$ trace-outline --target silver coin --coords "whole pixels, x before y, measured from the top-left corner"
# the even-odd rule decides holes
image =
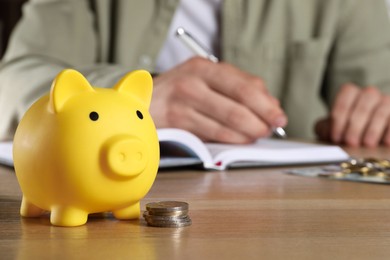
[[[183,223],[187,222],[191,220],[187,215],[185,218],[177,219],[168,219],[170,220],[164,219],[147,218],[146,217],[146,221],[149,223],[153,223],[168,224]]]
[[[190,218],[186,218],[179,221],[156,221],[152,220],[146,221],[149,226],[160,227],[183,227],[188,226],[192,224],[192,222]]]
[[[170,211],[165,211],[167,212],[161,211],[156,211],[150,210],[152,211],[144,211],[147,212],[149,215],[154,216],[183,216],[188,214],[188,210],[184,210]]]
[[[191,225],[192,221],[188,215],[189,207],[188,203],[184,202],[176,201],[162,201],[158,202],[154,202],[146,204],[146,211],[144,211],[143,216],[149,226],[160,227],[182,227]]]
[[[184,202],[176,201],[163,201],[159,202],[154,202],[146,204],[146,207],[147,211],[152,212],[158,213],[163,212],[184,211],[188,211],[189,207],[188,203]]]
[[[180,220],[184,219],[189,217],[187,215],[173,216],[162,216],[154,215],[144,214],[143,216],[146,220],[163,221],[182,221]]]

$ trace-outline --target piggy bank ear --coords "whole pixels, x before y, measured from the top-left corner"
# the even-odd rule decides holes
[[[142,70],[138,70],[131,72],[124,76],[113,88],[118,91],[123,93],[127,93],[141,100],[142,104],[143,102],[147,108],[149,108],[152,96],[153,80],[149,72]]]
[[[82,92],[94,91],[94,90],[87,80],[82,74],[77,71],[70,69],[66,69],[59,73],[53,82],[51,87],[50,96],[50,106],[52,110],[56,113],[60,111],[69,98]]]

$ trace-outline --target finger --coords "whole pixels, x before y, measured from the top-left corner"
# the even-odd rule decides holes
[[[239,144],[252,142],[253,140],[242,134],[220,124],[216,121],[198,112],[185,104],[176,103],[176,104],[170,107],[169,116],[171,119],[170,124],[174,127],[181,128],[189,131],[193,133],[205,141]]]
[[[200,81],[197,77],[190,80],[192,84],[197,86],[197,88],[189,87],[189,83],[184,78],[180,83],[176,82],[177,85],[175,93],[179,97],[186,102],[186,104],[192,107],[204,115],[233,130],[254,139],[270,135],[271,129],[267,124],[260,119],[250,110],[246,107],[225,96],[218,93],[207,87],[204,82]]]
[[[287,117],[279,105],[277,99],[271,96],[266,89],[265,84],[262,79],[246,74],[245,75],[241,73],[240,77],[236,77],[229,79],[221,85],[221,83],[215,81],[217,78],[210,79],[213,88],[227,96],[246,106],[269,125],[275,127],[284,127],[287,123]],[[228,64],[220,64],[221,70],[227,70],[225,71],[233,70],[228,75],[235,75],[235,68]]]
[[[335,143],[341,142],[344,133],[347,126],[348,118],[357,97],[360,91],[358,87],[352,84],[344,84],[341,88],[337,95],[331,111],[331,124],[332,122],[331,131],[331,140]]]
[[[285,114],[274,97],[271,98],[267,90],[263,81],[259,78],[246,73],[227,63],[220,63],[216,64],[202,60],[194,60],[199,71],[203,75],[205,79],[214,90],[242,104],[250,109],[259,117],[265,121],[268,125],[276,127],[280,126],[284,127],[287,123],[287,118]]]
[[[378,89],[374,87],[368,87],[361,90],[357,98],[356,99],[355,104],[352,108],[345,133],[345,142],[349,145],[354,146],[358,146],[362,143],[362,139],[363,135],[369,124],[370,118],[373,114],[376,107],[379,103],[381,99],[381,95]]]
[[[390,146],[390,120],[389,120],[385,123],[387,123],[387,127],[384,134],[382,139],[382,143],[387,146]]]
[[[363,145],[370,147],[376,147],[380,143],[385,132],[389,125],[390,113],[390,96],[383,96],[379,105],[376,107],[363,138]],[[386,137],[384,137],[384,143],[386,143]]]
[[[280,101],[279,100],[268,93],[268,98],[271,99],[269,100],[275,104],[273,105],[280,106]]]

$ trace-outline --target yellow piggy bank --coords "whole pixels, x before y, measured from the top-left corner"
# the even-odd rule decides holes
[[[23,194],[20,212],[22,216],[29,217],[39,216],[45,211],[51,211],[50,221],[53,225],[64,226],[76,226],[85,224],[90,213],[111,211],[117,219],[131,219],[140,217],[140,201],[147,193],[151,187],[157,174],[159,159],[159,144],[156,129],[148,110],[151,100],[153,83],[149,73],[141,70],[129,73],[111,89],[92,87],[80,72],[71,69],[60,72],[53,83],[49,94],[41,98],[31,106],[22,119],[15,134],[13,151],[15,171]]]

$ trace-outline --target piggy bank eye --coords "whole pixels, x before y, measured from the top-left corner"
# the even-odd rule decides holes
[[[143,114],[138,110],[137,109],[136,113],[139,119],[143,119]]]
[[[96,112],[94,111],[89,114],[89,118],[93,121],[97,121],[99,117],[99,114]]]

